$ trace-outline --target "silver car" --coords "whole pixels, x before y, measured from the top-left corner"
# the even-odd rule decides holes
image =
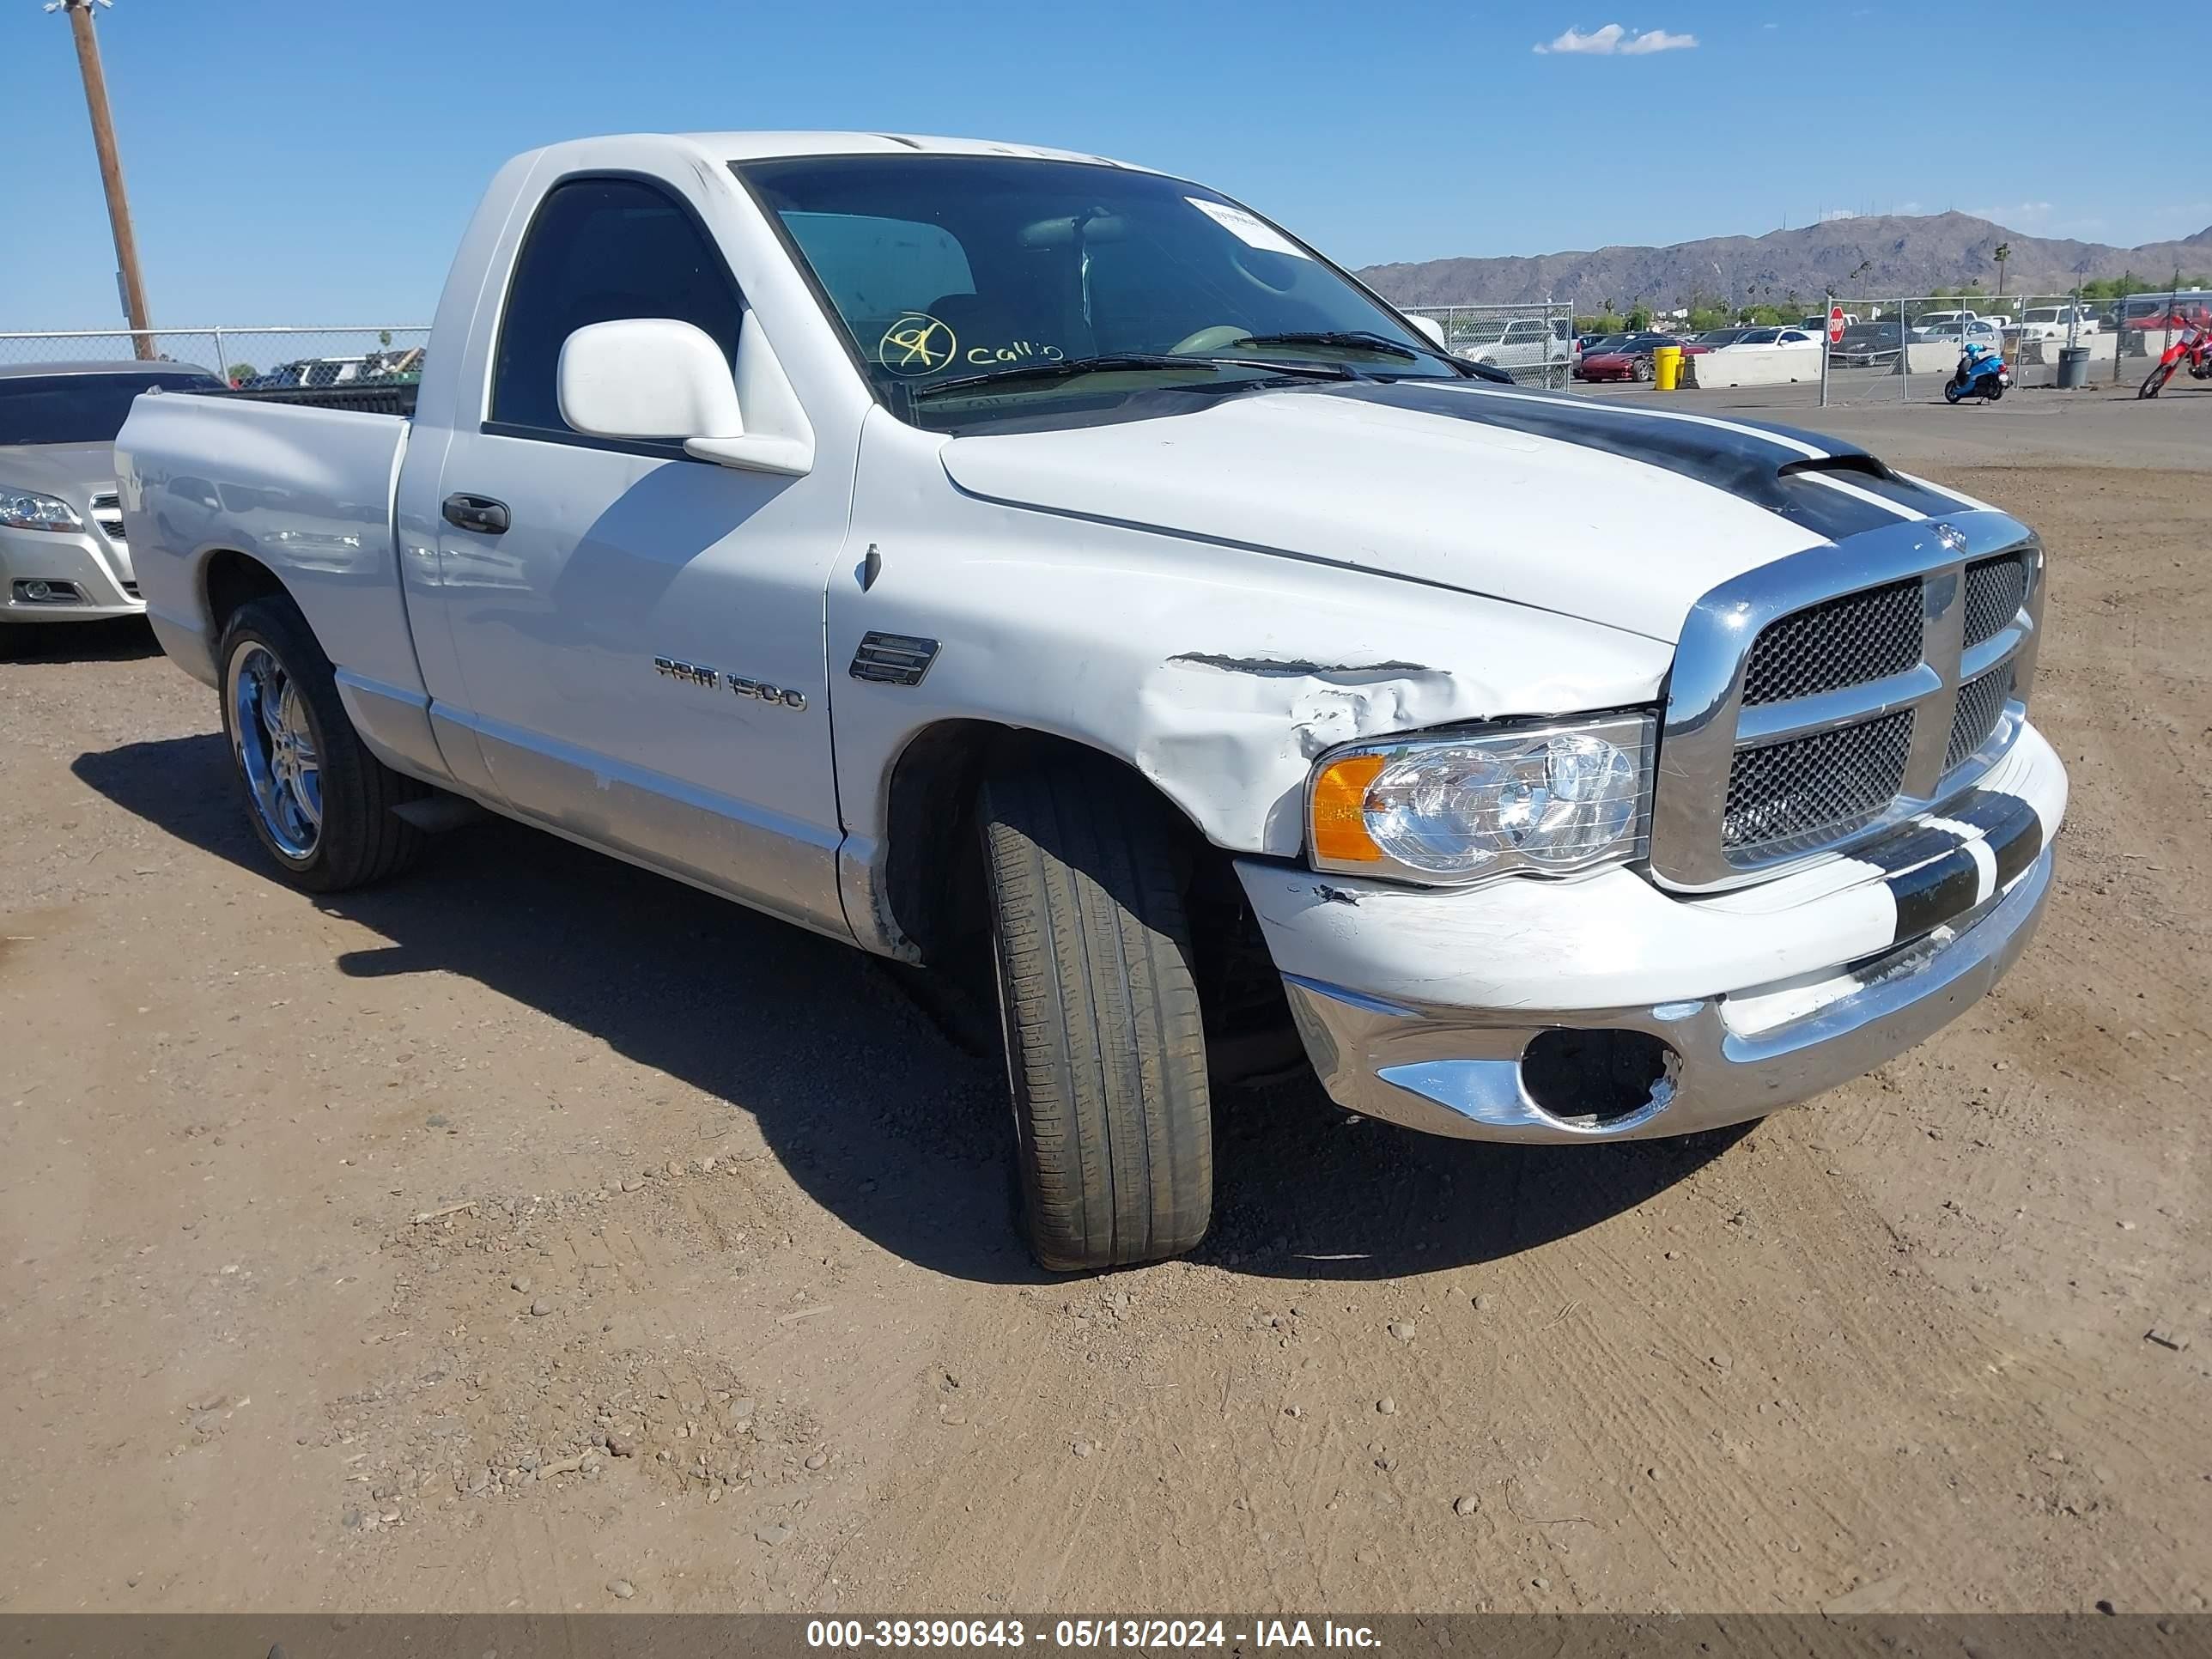
[[[150,388],[201,391],[220,389],[226,384],[206,368],[167,362],[120,362],[96,363],[40,363],[0,366],[0,626],[135,615],[144,611],[125,536],[117,489],[112,444],[135,397]]]

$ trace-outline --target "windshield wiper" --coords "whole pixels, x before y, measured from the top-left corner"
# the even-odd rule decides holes
[[[1195,370],[1211,374],[1216,371],[1222,359],[1152,353],[1110,353],[1012,367],[914,387],[912,396],[918,400],[951,392],[1021,380],[1055,380],[1099,372],[1155,369]]]
[[[1417,344],[1399,341],[1370,331],[1316,331],[1280,332],[1243,337],[1236,344],[1273,345],[1320,345],[1364,350],[1411,361],[1425,356],[1437,359],[1463,376],[1469,373],[1467,364],[1451,354],[1425,343]]]
[[[1365,349],[1413,361],[1419,355],[1413,347],[1377,333],[1364,331],[1289,331],[1244,336],[1233,343],[1262,345],[1322,345]]]

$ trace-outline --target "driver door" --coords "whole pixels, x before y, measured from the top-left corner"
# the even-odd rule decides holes
[[[570,429],[558,408],[557,364],[567,337],[585,325],[630,318],[675,318],[707,331],[733,364],[746,304],[719,249],[686,202],[662,182],[629,175],[570,177],[546,192],[519,246],[503,305],[488,298],[477,326],[495,328],[485,420],[456,422],[439,477],[438,584],[452,632],[452,683],[431,688],[449,718],[465,708],[492,781],[516,811],[563,833],[823,930],[846,934],[834,871],[838,839],[823,631],[825,586],[845,534],[853,458],[825,452],[804,477],[744,471],[690,459],[678,445],[599,439]]]

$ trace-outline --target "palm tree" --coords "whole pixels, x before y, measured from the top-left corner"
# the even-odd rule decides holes
[[[2005,267],[2012,253],[2008,242],[2000,242],[1993,251],[1993,259],[1997,267],[1998,277],[1996,297],[2001,300],[2004,293]]]

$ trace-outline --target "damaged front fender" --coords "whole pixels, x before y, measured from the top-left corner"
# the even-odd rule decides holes
[[[932,497],[933,512],[866,496],[856,503],[854,536],[881,550],[875,583],[830,593],[829,652],[842,665],[870,629],[936,641],[939,649],[920,684],[898,686],[841,678],[832,683],[840,799],[849,835],[872,846],[885,834],[890,774],[908,743],[941,721],[976,720],[1056,735],[1125,761],[1156,786],[1216,846],[1291,859],[1304,849],[1303,795],[1315,757],[1344,743],[1471,722],[1629,707],[1655,700],[1672,654],[1665,641],[1504,600],[1376,573],[1086,520],[1051,518],[969,497]]]

